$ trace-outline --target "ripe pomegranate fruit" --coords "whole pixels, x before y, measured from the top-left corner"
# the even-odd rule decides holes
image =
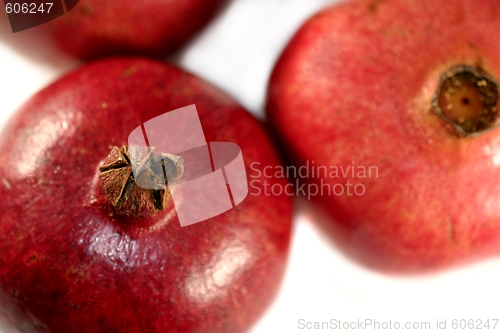
[[[77,57],[88,58],[120,54],[140,54],[158,57],[163,57],[177,50],[207,24],[221,6],[225,0],[149,0],[145,1],[119,0],[80,0],[74,9],[50,23],[53,35],[58,46],[67,53]]]
[[[428,0],[360,0],[346,2],[326,9],[313,17],[300,29],[281,56],[270,81],[267,109],[269,118],[295,163],[302,166],[326,167],[329,171],[320,170],[305,181],[316,186],[324,186],[322,192],[314,198],[330,216],[330,229],[348,253],[371,267],[393,272],[421,272],[463,263],[498,254],[500,247],[500,133],[498,126],[498,79],[500,75],[500,45],[497,40],[500,23],[500,2],[493,0],[452,0],[445,3]]]
[[[129,177],[125,187],[118,202],[109,179],[103,175],[128,163],[124,156],[132,154],[126,140],[133,129],[158,115],[195,103],[207,142],[231,142],[240,146],[246,167],[255,162],[254,168],[279,165],[276,154],[261,124],[224,93],[194,76],[172,66],[140,58],[112,58],[88,64],[60,79],[31,98],[13,117],[0,137],[0,302],[4,318],[27,331],[62,332],[243,332],[261,314],[276,292],[285,267],[289,243],[292,207],[289,196],[248,195],[244,201],[229,211],[197,224],[181,227],[172,202],[164,192],[156,194],[139,189]],[[183,169],[171,167],[169,173],[172,178],[183,177]],[[270,178],[267,183],[280,184],[284,179]]]

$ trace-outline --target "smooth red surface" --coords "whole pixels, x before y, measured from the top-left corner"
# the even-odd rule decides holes
[[[34,96],[15,114],[0,137],[0,297],[3,315],[30,331],[34,325],[42,332],[200,332],[243,332],[262,313],[276,292],[285,267],[291,227],[292,198],[284,196],[249,196],[236,208],[209,220],[181,228],[172,204],[149,219],[125,217],[116,214],[100,188],[98,168],[113,147],[126,144],[129,133],[143,122],[166,112],[195,103],[207,141],[233,142],[240,145],[248,174],[250,162],[260,162],[261,167],[278,165],[278,160],[261,124],[225,94],[207,83],[172,66],[139,58],[112,58],[89,64],[62,78]],[[273,184],[284,180],[266,179]]]
[[[308,162],[324,166],[377,166],[379,176],[366,179],[352,176],[322,179],[331,186],[348,181],[364,184],[367,193],[361,196],[316,196],[315,200],[330,214],[328,226],[347,252],[371,267],[396,272],[419,272],[466,262],[498,253],[500,242],[500,127],[477,138],[458,138],[450,126],[431,112],[431,99],[436,89],[442,72],[458,64],[479,65],[496,78],[500,78],[500,44],[497,39],[500,28],[500,2],[493,0],[451,0],[446,2],[430,0],[400,0],[370,1],[363,0],[346,2],[329,8],[311,18],[298,32],[283,53],[271,78],[268,99],[268,116],[275,129],[288,149],[291,159],[300,166]],[[319,179],[307,179],[319,185]]]
[[[76,57],[91,58],[102,56],[122,54],[140,54],[158,57],[163,57],[177,50],[206,25],[226,0],[142,0],[138,1],[130,0],[80,0],[76,7],[61,17],[51,22],[51,28],[58,46],[66,52]]]

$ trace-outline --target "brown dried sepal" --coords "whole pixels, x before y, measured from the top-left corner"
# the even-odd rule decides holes
[[[100,168],[100,178],[103,191],[117,212],[125,215],[143,217],[149,216],[164,208],[171,197],[170,189],[165,184],[170,184],[181,177],[184,171],[183,157],[164,153],[156,154],[153,147],[141,147],[135,146],[130,148],[124,145],[121,149],[115,146]],[[131,161],[140,161],[133,166]],[[134,179],[133,169],[138,178]],[[139,182],[143,187],[138,186]]]
[[[432,107],[435,113],[451,125],[460,136],[476,136],[485,132],[497,126],[499,111],[497,107],[499,92],[499,84],[494,78],[480,69],[469,66],[458,65],[443,73],[440,79],[440,83],[432,102]]]

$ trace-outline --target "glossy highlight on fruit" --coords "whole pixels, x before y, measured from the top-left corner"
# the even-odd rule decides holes
[[[498,125],[498,80],[500,76],[500,45],[497,38],[500,25],[500,2],[493,0],[454,0],[443,2],[428,0],[351,0],[328,8],[311,18],[297,33],[283,52],[270,81],[267,106],[268,118],[294,163],[301,166],[314,161],[315,165],[340,167],[359,166],[378,170],[370,176],[347,173],[337,178],[328,177],[304,179],[307,183],[321,185],[321,181],[331,187],[338,183],[362,184],[366,190],[362,195],[332,194],[317,195],[314,199],[329,216],[329,221],[322,224],[347,253],[366,265],[388,272],[416,273],[448,267],[498,255],[500,248],[500,132]]]
[[[224,93],[192,75],[172,66],[140,58],[111,58],[87,64],[57,81],[35,95],[17,111],[0,136],[0,311],[4,321],[12,323],[28,332],[193,332],[243,332],[259,317],[275,294],[285,268],[290,235],[292,204],[290,196],[250,196],[230,211],[194,225],[181,227],[171,200],[165,200],[163,207],[147,217],[119,214],[102,186],[100,175],[116,162],[109,153],[126,145],[129,133],[149,119],[187,105],[195,104],[208,142],[233,142],[241,148],[245,164],[278,165],[276,154],[261,124]],[[282,183],[280,179],[265,179],[274,183]]]

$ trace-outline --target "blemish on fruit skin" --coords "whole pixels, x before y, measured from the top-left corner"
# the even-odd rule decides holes
[[[93,15],[94,11],[94,8],[92,6],[88,5],[82,8],[82,10],[83,14],[86,15],[90,16]]]
[[[450,216],[448,216],[447,221],[447,231],[448,239],[450,242],[454,242],[455,240],[455,229],[452,221]]]
[[[123,77],[129,77],[135,73],[139,70],[136,66],[131,66],[133,67],[130,67],[123,71],[122,74]]]
[[[10,190],[12,189],[12,185],[10,183],[7,178],[2,178],[2,181],[6,188]]]
[[[377,11],[380,6],[380,5],[384,4],[387,0],[377,0],[369,4],[368,9],[371,14],[373,14]]]
[[[82,307],[79,305],[75,305],[74,302],[70,301],[69,300],[68,305],[73,308],[79,309]]]
[[[455,17],[453,17],[451,24],[456,25],[461,25],[465,21],[466,15],[467,14],[465,10],[465,8],[463,2],[458,2],[458,6],[456,8]]]
[[[101,107],[104,109],[106,109],[108,105],[106,102],[102,102]]]
[[[88,155],[92,154],[91,150],[90,150],[86,148],[85,148],[80,147],[71,149],[72,154],[84,155]]]
[[[33,253],[27,257],[24,258],[24,262],[26,266],[30,266],[35,264],[40,261],[39,258],[40,260],[38,253]]]

